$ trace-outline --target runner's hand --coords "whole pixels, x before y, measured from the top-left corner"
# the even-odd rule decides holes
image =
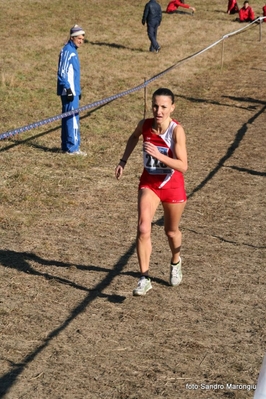
[[[124,168],[123,168],[119,163],[115,169],[115,176],[118,180],[122,177],[123,171]]]
[[[161,154],[158,149],[155,145],[149,142],[144,142],[143,147],[145,152],[157,159],[159,159],[159,158]]]

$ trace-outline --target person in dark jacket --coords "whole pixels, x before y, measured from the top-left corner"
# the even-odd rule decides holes
[[[159,26],[160,26],[162,18],[162,11],[161,7],[157,2],[156,0],[150,0],[145,6],[142,19],[142,23],[143,25],[147,24],[147,32],[149,39],[151,43],[150,46],[149,51],[158,53],[160,49],[160,45],[157,41],[157,31]]]

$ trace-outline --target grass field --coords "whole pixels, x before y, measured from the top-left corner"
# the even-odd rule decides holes
[[[145,1],[99,0],[74,2],[57,0],[37,1],[1,0],[0,19],[2,31],[0,69],[1,123],[0,134],[60,114],[61,105],[56,93],[56,76],[59,51],[67,39],[69,28],[77,22],[86,30],[86,41],[79,51],[81,67],[82,106],[135,87],[175,64],[174,68],[147,86],[147,116],[150,116],[150,100],[152,92],[159,87],[169,87],[176,95],[175,117],[184,127],[187,137],[189,168],[185,176],[188,202],[182,221],[184,274],[183,283],[175,291],[168,286],[169,251],[163,230],[162,209],[158,209],[153,226],[153,251],[151,263],[153,290],[144,298],[131,297],[139,275],[135,249],[137,184],[142,168],[141,144],[137,147],[127,165],[123,179],[119,182],[114,179],[114,170],[129,135],[144,114],[145,96],[143,89],[82,113],[80,117],[82,149],[89,153],[85,159],[68,157],[60,152],[60,120],[0,141],[1,164],[0,197],[0,284],[1,302],[0,397],[8,399],[147,399],[160,398],[179,399],[252,398],[265,348],[265,251],[266,247],[265,202],[265,93],[265,56],[266,26],[255,25],[185,62],[179,62],[218,41],[225,35],[244,26],[234,21],[235,17],[226,15],[227,1],[195,1],[196,12],[193,17],[186,14],[164,15],[158,36],[162,49],[159,54],[150,54],[146,28],[140,24]],[[255,0],[251,3],[257,16],[261,15],[263,3]],[[159,1],[164,11],[168,1]]]

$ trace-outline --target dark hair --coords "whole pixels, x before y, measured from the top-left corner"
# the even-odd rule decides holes
[[[167,96],[171,98],[172,102],[173,105],[175,101],[175,97],[173,93],[170,89],[166,88],[160,88],[156,90],[153,94],[152,98],[154,99],[155,96]]]

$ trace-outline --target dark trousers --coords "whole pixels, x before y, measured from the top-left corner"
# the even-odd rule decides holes
[[[158,24],[154,25],[149,25],[148,23],[147,28],[147,32],[149,39],[151,43],[149,51],[156,51],[160,47],[157,41],[157,31],[159,26]]]

